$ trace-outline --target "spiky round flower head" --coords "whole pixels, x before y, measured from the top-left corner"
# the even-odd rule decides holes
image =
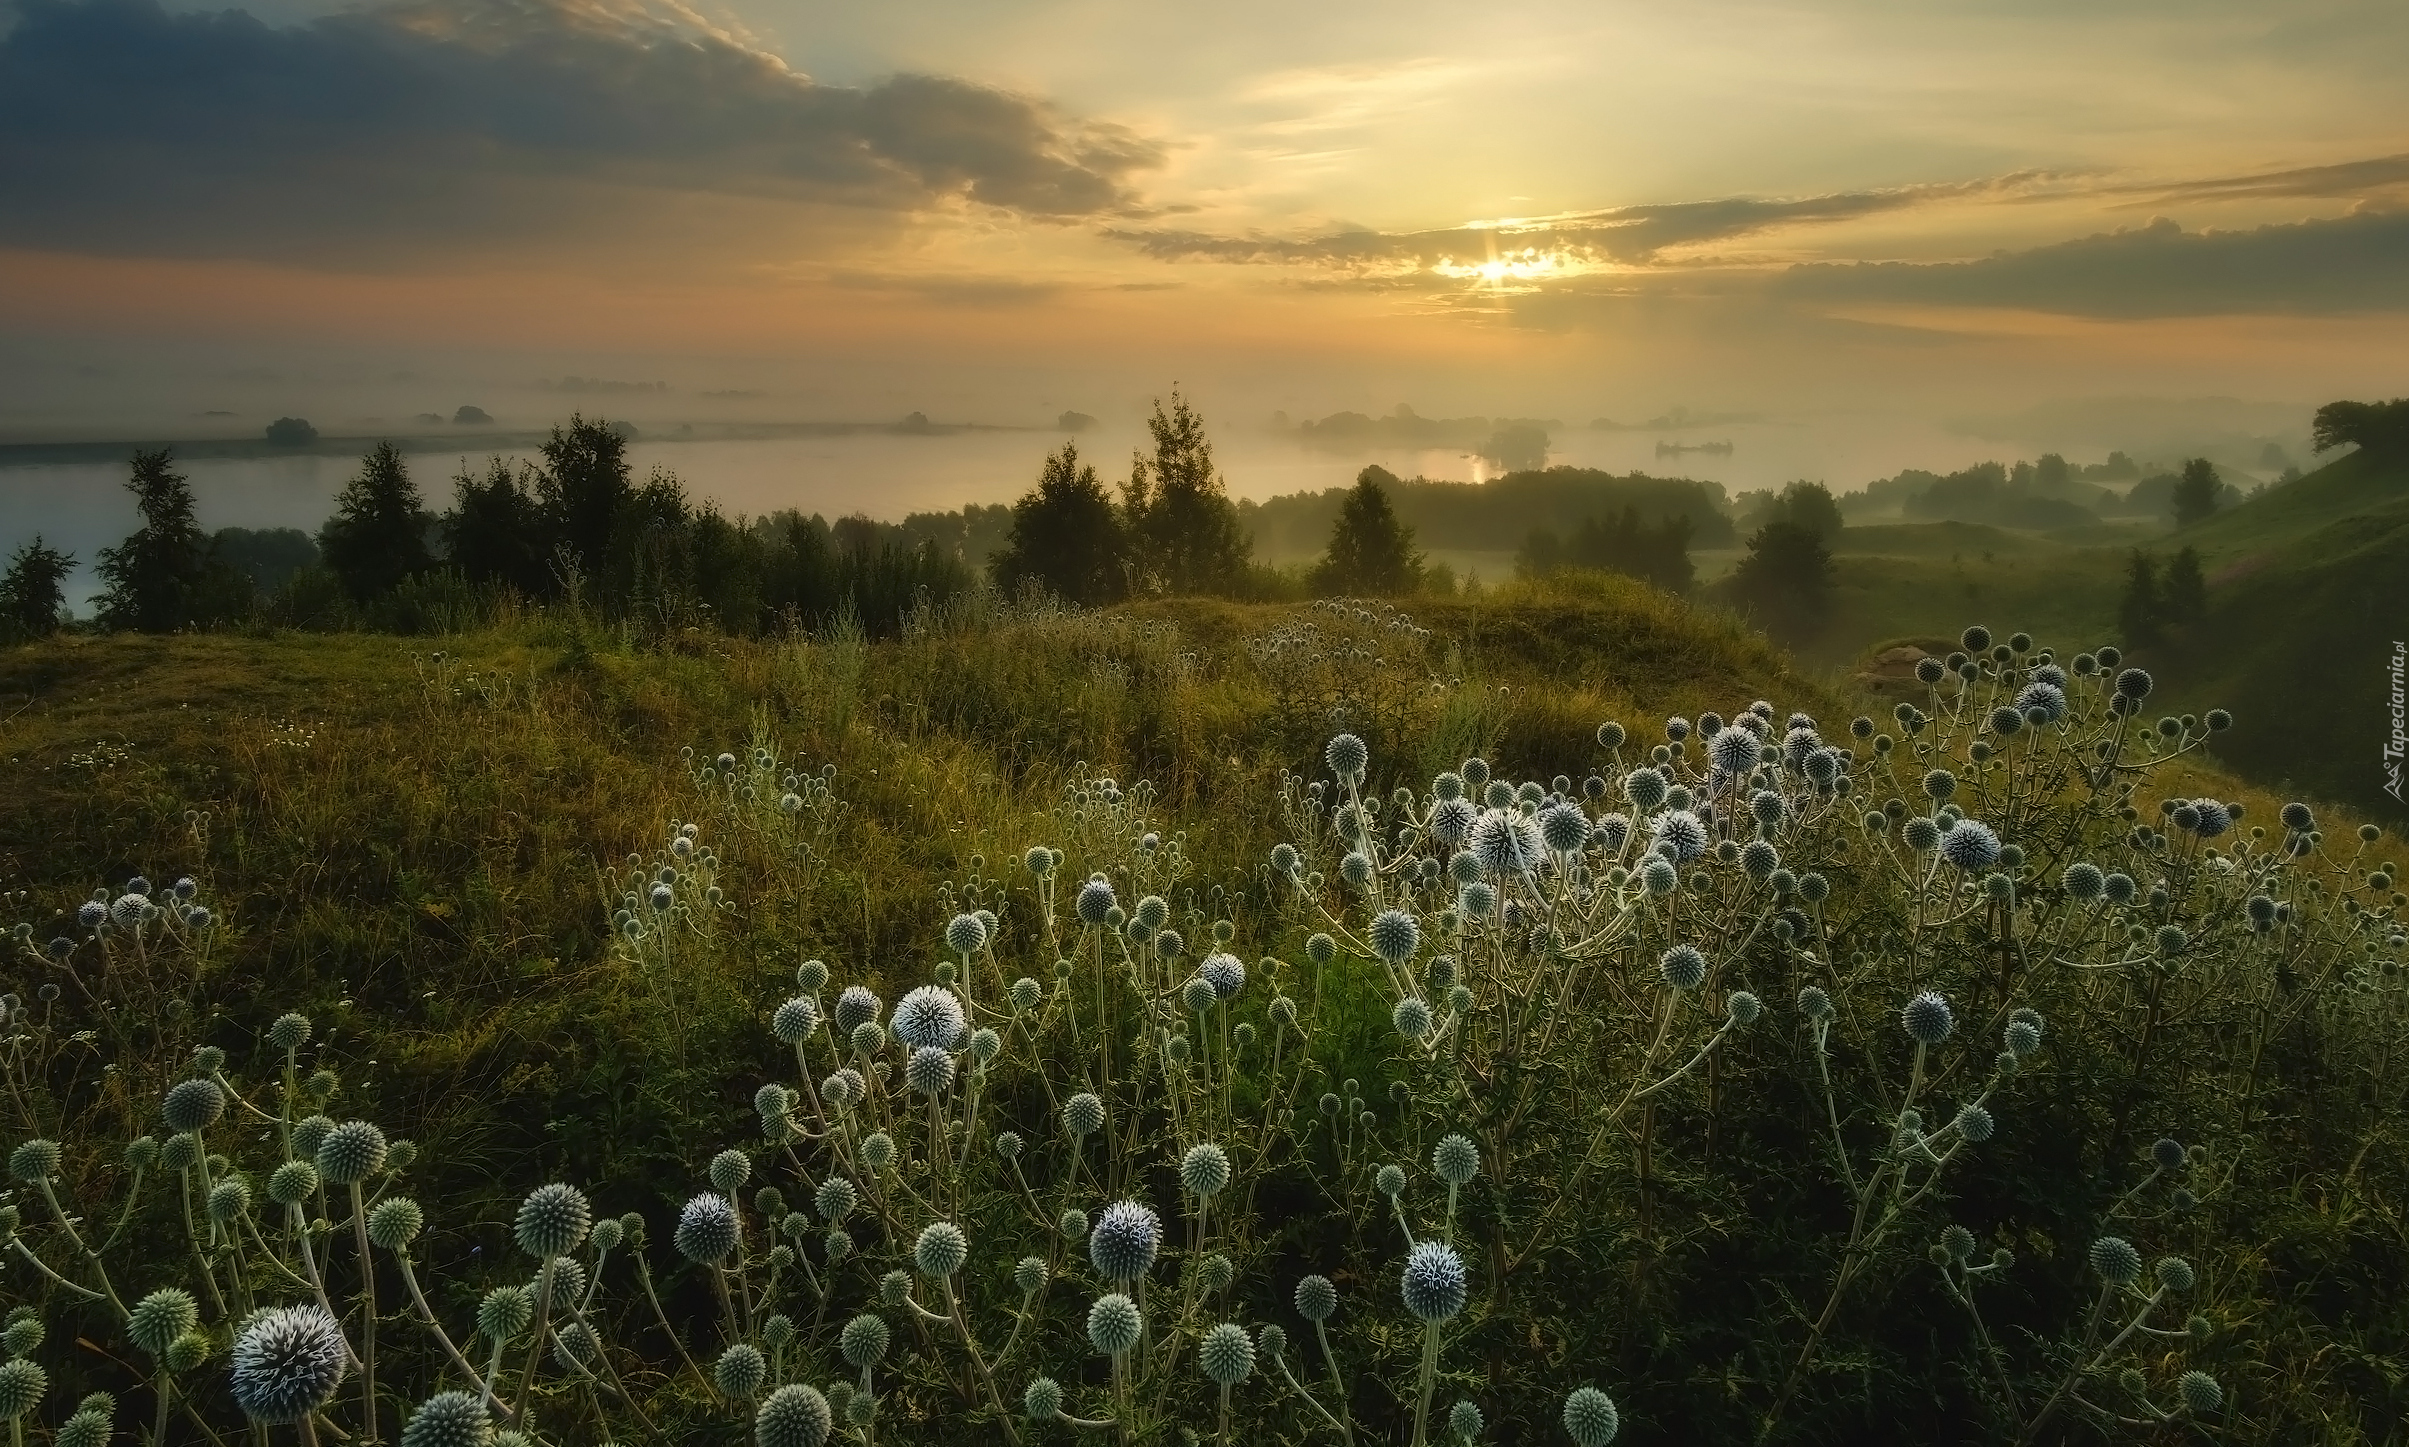
[[[1984,1107],[1974,1103],[1962,1107],[1955,1120],[1956,1128],[1963,1139],[1972,1144],[1982,1144],[1994,1134],[1995,1122],[1989,1111]]]
[[[1309,960],[1316,965],[1327,965],[1336,958],[1337,946],[1335,939],[1324,932],[1316,932],[1306,940],[1306,950]]]
[[[1929,817],[1917,816],[1906,821],[1902,831],[1902,838],[1909,848],[1919,853],[1928,853],[1940,845],[1944,837],[1939,821]]]
[[[1380,912],[1369,925],[1368,936],[1375,953],[1392,966],[1401,965],[1412,958],[1419,946],[1421,935],[1419,924],[1411,914],[1401,910],[1391,909]]]
[[[840,993],[834,1011],[834,1020],[837,1033],[849,1038],[859,1025],[877,1020],[883,1008],[883,1003],[877,995],[862,985],[849,985]]]
[[[2279,812],[2279,820],[2286,830],[2296,833],[2305,833],[2315,827],[2315,817],[2311,808],[2304,803],[2295,801],[2284,804]]]
[[[1085,1212],[1076,1208],[1066,1208],[1057,1219],[1057,1230],[1064,1240],[1076,1243],[1087,1235],[1089,1227],[1088,1218]]]
[[[353,1120],[335,1127],[318,1146],[316,1162],[320,1175],[330,1185],[347,1185],[356,1183],[382,1169],[388,1153],[388,1144],[383,1131],[371,1122]]]
[[[742,1399],[753,1397],[767,1379],[768,1363],[762,1352],[750,1344],[738,1343],[727,1348],[713,1365],[713,1378],[720,1391],[727,1396]]]
[[[1743,990],[1731,992],[1726,1001],[1727,1018],[1735,1025],[1744,1027],[1754,1023],[1762,1014],[1762,1003],[1753,993]]]
[[[1676,863],[1685,863],[1701,857],[1709,843],[1706,827],[1695,813],[1685,809],[1674,809],[1656,816],[1650,822],[1650,847],[1661,853],[1669,848],[1670,856]]]
[[[1539,810],[1535,819],[1542,841],[1549,850],[1561,854],[1578,853],[1587,843],[1590,836],[1590,822],[1580,808],[1568,803],[1559,803]]]
[[[225,1093],[214,1079],[192,1078],[178,1083],[167,1092],[161,1108],[161,1117],[170,1130],[176,1132],[200,1132],[215,1123],[223,1112],[226,1102]]]
[[[865,1058],[877,1055],[884,1046],[886,1035],[885,1028],[873,1019],[857,1024],[848,1035],[848,1044],[857,1055]]]
[[[1200,1365],[1207,1378],[1225,1390],[1251,1376],[1255,1363],[1254,1344],[1247,1331],[1235,1323],[1223,1322],[1206,1333],[1200,1348]]]
[[[276,1425],[299,1420],[331,1400],[346,1371],[347,1351],[340,1326],[325,1310],[313,1304],[267,1310],[253,1316],[236,1337],[231,1355],[230,1392],[239,1408],[254,1421]]]
[[[28,1356],[41,1346],[46,1337],[46,1328],[30,1307],[19,1307],[12,1315],[4,1330],[0,1330],[0,1342],[12,1356]]]
[[[2179,1257],[2168,1256],[2160,1259],[2155,1265],[2154,1270],[2157,1281],[2165,1290],[2178,1294],[2188,1294],[2196,1284],[2196,1275],[2189,1261]]]
[[[1324,759],[1339,781],[1350,786],[1361,786],[1368,764],[1368,748],[1360,738],[1350,733],[1340,733],[1329,740],[1324,751]]]
[[[1075,899],[1075,912],[1082,922],[1091,926],[1100,926],[1106,923],[1106,916],[1117,907],[1115,893],[1111,884],[1101,877],[1094,877],[1082,885]]]
[[[1394,1198],[1402,1192],[1407,1180],[1402,1169],[1394,1164],[1384,1164],[1375,1172],[1374,1185],[1384,1195]]]
[[[2138,668],[2126,668],[2117,674],[2114,681],[2114,690],[2119,697],[2137,702],[2147,697],[2154,687],[2154,681],[2149,673]]]
[[[913,1049],[906,1062],[905,1079],[908,1088],[920,1095],[933,1097],[944,1093],[952,1084],[956,1069],[953,1057],[941,1048],[924,1045]]]
[[[1660,974],[1667,986],[1678,992],[1685,992],[1697,988],[1704,980],[1708,965],[1706,958],[1700,951],[1690,945],[1677,945],[1665,951],[1659,961]]]
[[[749,1179],[751,1172],[751,1159],[742,1151],[731,1148],[720,1152],[713,1157],[708,1166],[708,1176],[715,1188],[722,1193],[733,1196]]]
[[[136,1346],[155,1359],[163,1358],[170,1343],[196,1327],[199,1319],[197,1302],[191,1294],[179,1288],[168,1287],[153,1291],[138,1301],[127,1317],[126,1335]]]
[[[1401,1280],[1401,1297],[1408,1310],[1426,1322],[1448,1321],[1461,1311],[1467,1299],[1467,1273],[1462,1259],[1452,1247],[1432,1238],[1416,1243],[1409,1254]]]
[[[1075,1138],[1083,1138],[1103,1128],[1106,1118],[1105,1107],[1098,1096],[1090,1092],[1080,1092],[1068,1098],[1063,1104],[1061,1118],[1066,1132]]]
[[[2134,880],[2121,872],[2111,872],[2103,881],[2102,895],[2110,904],[2121,905],[2129,904],[2136,896],[2137,886]]]
[[[1972,1234],[1961,1226],[1953,1224],[1942,1231],[1938,1244],[1948,1259],[1959,1264],[1970,1260],[1976,1244]]]
[[[127,1168],[137,1171],[146,1171],[159,1163],[161,1149],[158,1140],[148,1136],[140,1136],[129,1142],[123,1151],[121,1159]]]
[[[809,1036],[817,1027],[819,1015],[817,1002],[809,996],[794,996],[782,1003],[773,1015],[772,1026],[773,1033],[782,1043],[795,1044]]]
[[[1227,1155],[1219,1145],[1204,1142],[1192,1148],[1183,1156],[1179,1169],[1182,1185],[1190,1194],[1207,1199],[1217,1194],[1228,1185],[1231,1175],[1231,1164]]]
[[[1921,1046],[1937,1047],[1949,1037],[1954,1027],[1953,1015],[1945,998],[1936,991],[1923,991],[1911,998],[1902,1008],[1900,1018],[1905,1032]]]
[[[1033,1295],[1045,1286],[1049,1277],[1046,1261],[1038,1256],[1026,1256],[1016,1263],[1013,1276],[1015,1286],[1026,1295]]]
[[[1754,733],[1742,727],[1733,726],[1716,731],[1706,741],[1707,758],[1715,771],[1726,776],[1742,776],[1754,769],[1759,761],[1763,745]]]
[[[840,1335],[840,1350],[848,1364],[858,1370],[870,1368],[883,1360],[890,1346],[891,1336],[889,1325],[883,1317],[871,1312],[862,1312],[847,1321]]]
[[[2177,1383],[2178,1394],[2186,1410],[2196,1416],[2212,1414],[2221,1408],[2223,1397],[2222,1388],[2213,1377],[2201,1371],[2191,1370],[2182,1374]]]
[[[1606,1394],[1592,1387],[1585,1386],[1575,1390],[1566,1398],[1561,1415],[1562,1424],[1578,1447],[1608,1447],[1619,1432],[1619,1415],[1613,1402]]]
[[[2202,838],[2218,838],[2232,827],[2233,811],[2221,801],[2203,798],[2192,801],[2191,806],[2195,814],[2195,822],[2189,827]]]
[[[833,1413],[826,1398],[815,1388],[804,1384],[792,1383],[779,1387],[759,1406],[754,1421],[756,1447],[823,1447],[833,1429]]]
[[[1300,1316],[1309,1322],[1318,1324],[1326,1321],[1334,1315],[1337,1307],[1337,1294],[1332,1281],[1319,1274],[1308,1274],[1299,1280],[1293,1294],[1293,1302]]]
[[[740,1222],[734,1206],[727,1198],[714,1192],[702,1192],[689,1199],[682,1209],[673,1236],[673,1244],[679,1253],[700,1264],[720,1262],[736,1249],[740,1234]]]
[[[949,922],[945,932],[947,947],[957,955],[971,955],[984,947],[988,939],[988,927],[979,915],[974,913],[964,913],[955,915]]]
[[[1468,837],[1479,815],[1478,807],[1470,800],[1459,796],[1439,800],[1432,809],[1429,828],[1434,838],[1450,847],[1462,844]]]
[[[1226,1000],[1235,997],[1245,987],[1246,969],[1239,957],[1225,951],[1210,953],[1200,962],[1196,978],[1206,983],[1216,999]]]
[[[1834,1008],[1828,993],[1819,987],[1811,985],[1801,988],[1796,1000],[1800,1014],[1811,1023],[1819,1023],[1833,1018]]]
[[[1087,1320],[1088,1339],[1097,1352],[1108,1356],[1119,1356],[1134,1348],[1141,1334],[1143,1319],[1135,1303],[1126,1295],[1115,1291],[1099,1297],[1091,1306]]]
[[[1152,1267],[1160,1248],[1162,1225],[1153,1209],[1134,1201],[1120,1201],[1107,1206],[1096,1219],[1087,1239],[1091,1262],[1102,1278],[1117,1282],[1132,1282]]]
[[[22,1356],[0,1363],[0,1420],[12,1423],[12,1435],[22,1431],[13,1425],[37,1407],[48,1386],[47,1375],[39,1365]]]
[[[1457,909],[1462,916],[1472,919],[1486,919],[1496,911],[1497,893],[1495,887],[1485,881],[1476,881],[1462,885],[1457,898]]]
[[[267,1192],[269,1199],[279,1205],[289,1207],[301,1204],[319,1189],[320,1179],[315,1166],[307,1161],[288,1161],[279,1166],[269,1177]]]
[[[1469,847],[1486,872],[1494,876],[1526,875],[1537,867],[1542,856],[1542,843],[1535,825],[1519,813],[1493,808],[1482,814],[1469,835]]]
[[[1997,862],[2000,854],[2000,843],[1996,834],[1990,827],[1976,820],[1964,819],[1944,833],[1940,840],[1940,849],[1943,857],[1962,870],[1970,871],[1986,869]]]
[[[1429,1005],[1419,998],[1410,996],[1400,1000],[1392,1010],[1392,1025],[1400,1036],[1408,1040],[1420,1040],[1427,1036],[1433,1027],[1433,1021]]]
[[[521,1251],[540,1260],[569,1254],[585,1239],[592,1222],[591,1206],[583,1192],[563,1183],[553,1183],[537,1188],[524,1199],[515,1219],[514,1238]]]
[[[1450,1133],[1439,1140],[1433,1150],[1432,1161],[1434,1171],[1451,1187],[1465,1186],[1479,1174],[1480,1165],[1478,1147],[1467,1137],[1459,1133]]]
[[[198,1135],[187,1132],[171,1135],[161,1147],[160,1162],[165,1169],[181,1172],[190,1170],[200,1163],[203,1154]]]
[[[1024,1389],[1022,1402],[1026,1416],[1033,1421],[1051,1422],[1063,1412],[1064,1392],[1055,1380],[1049,1377],[1040,1376],[1031,1380]]]
[[[54,1447],[106,1447],[113,1430],[112,1417],[105,1412],[84,1407],[72,1414],[60,1427],[54,1440]]]
[[[2126,1286],[2137,1280],[2142,1269],[2142,1257],[2130,1242],[2120,1237],[2105,1236],[2093,1241],[2088,1254],[2090,1263],[2103,1279],[2115,1286]]]
[[[483,1400],[475,1394],[455,1390],[437,1393],[414,1410],[401,1433],[401,1447],[491,1447],[495,1432]]]
[[[2049,682],[2037,680],[2025,685],[2015,697],[2014,707],[2028,718],[2037,710],[2042,716],[2042,722],[2055,723],[2064,718],[2067,712],[2067,700],[2062,688]]]
[[[949,1278],[959,1271],[968,1257],[969,1243],[966,1234],[954,1223],[939,1221],[924,1227],[915,1240],[914,1262],[922,1274],[935,1279]]]
[[[37,1138],[22,1142],[11,1151],[10,1168],[13,1178],[32,1185],[55,1177],[60,1169],[63,1151],[57,1142]]]
[[[932,1047],[950,1051],[959,1048],[967,1026],[966,1016],[959,997],[949,988],[938,985],[923,985],[908,992],[898,1004],[891,1018],[891,1029],[896,1037],[911,1048]]]
[[[533,1295],[523,1287],[503,1286],[490,1289],[480,1301],[476,1315],[477,1330],[480,1336],[497,1345],[511,1340],[525,1331],[532,1323],[534,1311]]]
[[[1775,846],[1762,838],[1747,841],[1740,849],[1740,862],[1743,870],[1752,878],[1763,882],[1774,878],[1780,868],[1780,855]]]

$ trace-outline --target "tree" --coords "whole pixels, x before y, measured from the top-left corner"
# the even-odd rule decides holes
[[[355,601],[363,602],[389,591],[404,579],[433,570],[434,561],[425,541],[430,517],[399,453],[390,442],[379,442],[363,459],[361,470],[338,497],[336,512],[320,529],[318,541],[322,558]]]
[[[1070,603],[1093,607],[1118,600],[1127,593],[1127,541],[1120,515],[1092,466],[1081,464],[1075,444],[1068,443],[1046,457],[1037,486],[1013,504],[1008,541],[990,566],[994,585],[1009,596],[1033,585]]]
[[[1244,578],[1252,549],[1215,468],[1201,418],[1175,390],[1168,411],[1158,399],[1148,425],[1155,444],[1154,457],[1134,456],[1131,478],[1123,488],[1123,507],[1137,565],[1150,590],[1175,594],[1228,593]]]
[[[537,507],[549,543],[565,552],[589,578],[601,571],[608,557],[613,533],[620,513],[634,495],[624,436],[605,421],[574,414],[566,428],[556,425],[542,448],[545,464],[535,475]],[[551,557],[539,555],[539,561],[548,566]]]
[[[1734,596],[1764,622],[1769,631],[1802,638],[1813,632],[1828,610],[1834,590],[1834,569],[1830,552],[1819,534],[1796,522],[1784,519],[1763,524],[1748,540],[1747,553],[1735,567],[1730,586]]]
[[[1844,524],[1839,507],[1827,487],[1820,483],[1801,480],[1790,483],[1777,498],[1765,521],[1788,521],[1814,533],[1818,538],[1828,541],[1837,536]]]
[[[528,595],[540,595],[546,587],[539,508],[527,472],[515,475],[504,458],[492,457],[482,479],[463,469],[454,478],[455,500],[441,524],[448,564],[473,583],[506,585]]]
[[[200,620],[193,615],[207,560],[207,543],[195,520],[195,503],[187,477],[173,470],[171,449],[135,452],[128,484],[144,526],[117,546],[102,550],[96,569],[106,588],[99,602],[99,620],[108,629],[153,632],[175,631]]]
[[[2395,454],[2409,450],[2409,398],[2378,402],[2337,401],[2320,408],[2314,416],[2312,438],[2315,452],[2323,452],[2339,446],[2354,445],[2367,452]]]
[[[65,604],[63,583],[76,564],[73,556],[48,547],[38,533],[29,544],[19,548],[11,559],[7,574],[0,578],[0,629],[37,637],[57,632]]]
[[[2118,611],[2120,632],[2127,646],[2138,647],[2156,642],[2164,612],[2164,605],[2155,558],[2136,548],[2130,556]]]
[[[2172,494],[2172,504],[2177,527],[2188,526],[2212,516],[2220,507],[2222,486],[2213,465],[2205,458],[2194,458],[2186,461]]]
[[[2199,556],[2195,548],[2186,546],[2168,563],[2160,583],[2159,598],[2162,616],[2167,623],[2179,626],[2193,624],[2205,615],[2206,607],[2206,587]]]
[[[1423,556],[1413,546],[1414,530],[1399,521],[1383,483],[1397,480],[1383,468],[1366,466],[1344,499],[1323,558],[1311,573],[1314,590],[1325,595],[1398,596],[1413,592],[1421,578]]]

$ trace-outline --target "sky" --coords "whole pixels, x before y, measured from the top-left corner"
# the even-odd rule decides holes
[[[604,407],[644,420],[932,418],[1037,424],[1068,408],[1121,420],[1176,383],[1217,420],[1387,410],[1641,421],[1675,408],[1850,426],[1910,443],[1970,418],[2089,416],[2116,402],[2266,416],[2409,387],[2409,7],[2392,0],[1608,0],[1512,4],[899,0],[873,5],[766,0],[253,0],[226,10],[133,0],[0,0],[0,440],[247,431],[282,413],[383,423],[472,401],[513,417]]]

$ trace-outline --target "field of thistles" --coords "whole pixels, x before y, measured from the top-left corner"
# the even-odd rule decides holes
[[[2242,793],[2213,772],[2223,713],[2173,711],[2117,652],[1972,629],[1894,706],[1833,697],[1730,629],[1632,594],[1575,617],[1358,605],[1087,614],[971,606],[920,619],[901,641],[656,647],[552,622],[408,657],[393,643],[322,641],[310,750],[276,748],[265,708],[228,683],[274,644],[210,638],[148,663],[63,646],[41,666],[89,673],[22,747],[5,984],[0,1412],[20,1442],[830,1443],[2384,1442],[2409,1408],[2400,1114],[2409,1005],[2395,842],[2308,802]],[[113,709],[130,746],[105,768],[77,764]],[[146,676],[202,695],[161,708]]]

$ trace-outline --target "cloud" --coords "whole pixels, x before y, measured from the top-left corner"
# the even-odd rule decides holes
[[[2119,192],[2140,193],[2149,198],[2125,204],[2142,205],[2178,201],[2233,201],[2278,198],[2374,198],[2409,190],[2409,153],[2239,176],[2210,178],[2156,186],[2131,186],[2111,188]]]
[[[863,88],[820,85],[770,54],[682,17],[601,8],[598,0],[400,0],[276,28],[240,11],[170,15],[154,0],[18,0],[15,25],[0,41],[0,243],[124,254],[310,259],[410,252],[427,244],[580,240],[611,215],[650,225],[629,195],[654,195],[652,211],[675,212],[677,195],[818,211],[821,230],[873,229],[898,217],[969,203],[1048,221],[1134,212],[1133,175],[1162,161],[1158,146],[1124,127],[1065,115],[1042,100],[952,77],[903,74]]]
[[[1205,260],[1240,263],[1314,263],[1341,269],[1403,271],[1524,250],[1622,266],[1662,265],[1678,259],[1667,254],[1793,226],[1837,223],[1949,201],[2014,193],[2047,178],[2040,172],[2019,172],[1997,177],[1781,199],[1741,197],[1629,206],[1405,232],[1342,228],[1317,237],[1296,239],[1257,235],[1231,237],[1167,228],[1106,227],[1104,234],[1159,260]]]
[[[1775,285],[1776,295],[1822,303],[1892,303],[1930,306],[2012,308],[2073,315],[2117,318],[2251,314],[2331,314],[2409,311],[2409,212],[2367,211],[2341,218],[2264,226],[2250,230],[2188,232],[2164,217],[2145,226],[1973,261],[1935,264],[1867,263],[1794,266]]]

